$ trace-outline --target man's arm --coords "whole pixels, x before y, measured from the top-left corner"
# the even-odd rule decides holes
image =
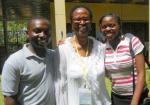
[[[7,105],[17,105],[16,102],[16,101],[14,96],[4,96],[4,104]]]
[[[17,100],[16,96],[18,92],[18,89],[20,81],[20,72],[18,71],[19,69],[20,64],[18,64],[16,59],[13,58],[15,57],[11,57],[7,59],[4,64],[2,72],[1,83],[2,89],[2,93],[4,97],[4,101],[5,105],[17,105],[16,102],[16,98]]]

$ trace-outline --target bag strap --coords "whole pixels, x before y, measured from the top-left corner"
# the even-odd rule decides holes
[[[130,51],[132,58],[132,65],[133,63],[132,67],[132,71],[133,83],[133,92],[134,94],[135,86],[135,76],[134,65],[134,61],[133,60],[134,56],[132,48],[132,43],[130,38],[130,44],[129,42],[130,46]]]
[[[133,57],[134,59],[134,54],[132,46],[132,38],[135,36],[133,34],[129,33],[125,34],[125,36],[126,36],[130,39],[129,44],[130,53],[132,57],[132,65],[133,63],[132,67],[132,71],[133,85],[133,94],[135,90],[135,77],[134,64]]]

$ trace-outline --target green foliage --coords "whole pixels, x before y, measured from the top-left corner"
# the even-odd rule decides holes
[[[7,24],[7,36],[5,36],[7,40],[7,46],[8,44],[7,48],[8,52],[11,52],[9,53],[16,51],[19,47],[25,43],[26,43],[26,32],[25,34],[26,28],[26,23],[28,23],[24,20],[20,21],[8,21]],[[0,28],[3,30],[0,30],[0,46],[4,46],[4,39],[3,26],[1,21],[0,24]]]
[[[107,78],[105,78],[105,80],[107,91],[109,95],[110,97],[111,95],[111,83],[109,79]]]
[[[18,31],[24,29],[25,26],[26,28],[26,21],[24,20],[25,21],[21,20],[23,21],[8,21],[7,25],[8,24],[7,30],[8,29],[10,31]]]
[[[3,25],[1,20],[0,22],[0,45],[4,43],[4,38],[2,33],[3,29]]]
[[[0,46],[3,45],[4,45],[4,37],[1,31],[0,32]]]
[[[1,20],[0,22],[0,30],[4,29],[3,28],[3,25]]]
[[[4,105],[4,101],[3,96],[1,92],[1,84],[0,87],[0,105]],[[1,74],[0,76],[0,85],[1,83]]]
[[[146,82],[147,86],[149,89],[149,97],[150,95],[150,69],[147,69],[146,72]]]
[[[4,105],[4,101],[2,100],[4,100],[2,95],[0,91],[0,105]]]

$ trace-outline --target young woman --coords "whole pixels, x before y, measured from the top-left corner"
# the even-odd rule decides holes
[[[106,39],[105,41],[106,45],[105,58],[105,66],[108,77],[111,79],[112,85],[112,104],[115,105],[139,105],[140,101],[140,99],[144,86],[145,80],[144,63],[144,59],[143,54],[142,52],[144,47],[139,38],[130,34],[125,34],[124,36],[121,32],[121,30],[120,17],[115,14],[110,13],[110,14],[103,15],[99,21],[100,31],[102,32]],[[135,72],[133,77],[133,68]],[[134,89],[134,84],[136,84],[135,87]],[[134,79],[132,78],[135,77]],[[133,93],[134,91],[134,95]]]

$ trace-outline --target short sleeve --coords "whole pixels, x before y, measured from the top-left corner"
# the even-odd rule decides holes
[[[11,61],[13,60],[10,58],[5,62],[5,63],[3,67],[2,74],[2,81],[1,83],[2,87],[2,91],[3,95],[9,96],[13,96],[17,94],[18,90],[19,83],[20,79],[20,75],[18,71],[18,67],[17,69],[18,64],[16,64],[16,60]]]
[[[135,55],[136,55],[142,52],[144,48],[144,46],[141,41],[140,41],[138,37],[134,36],[131,41],[132,41],[132,46],[134,54]]]
[[[56,66],[55,64],[56,68],[55,77],[55,87],[56,103],[58,105],[67,105],[67,92],[63,90],[67,79],[66,75],[67,63],[65,54],[63,49],[62,46],[59,46],[56,50],[56,54],[55,59],[57,59],[55,62]]]

